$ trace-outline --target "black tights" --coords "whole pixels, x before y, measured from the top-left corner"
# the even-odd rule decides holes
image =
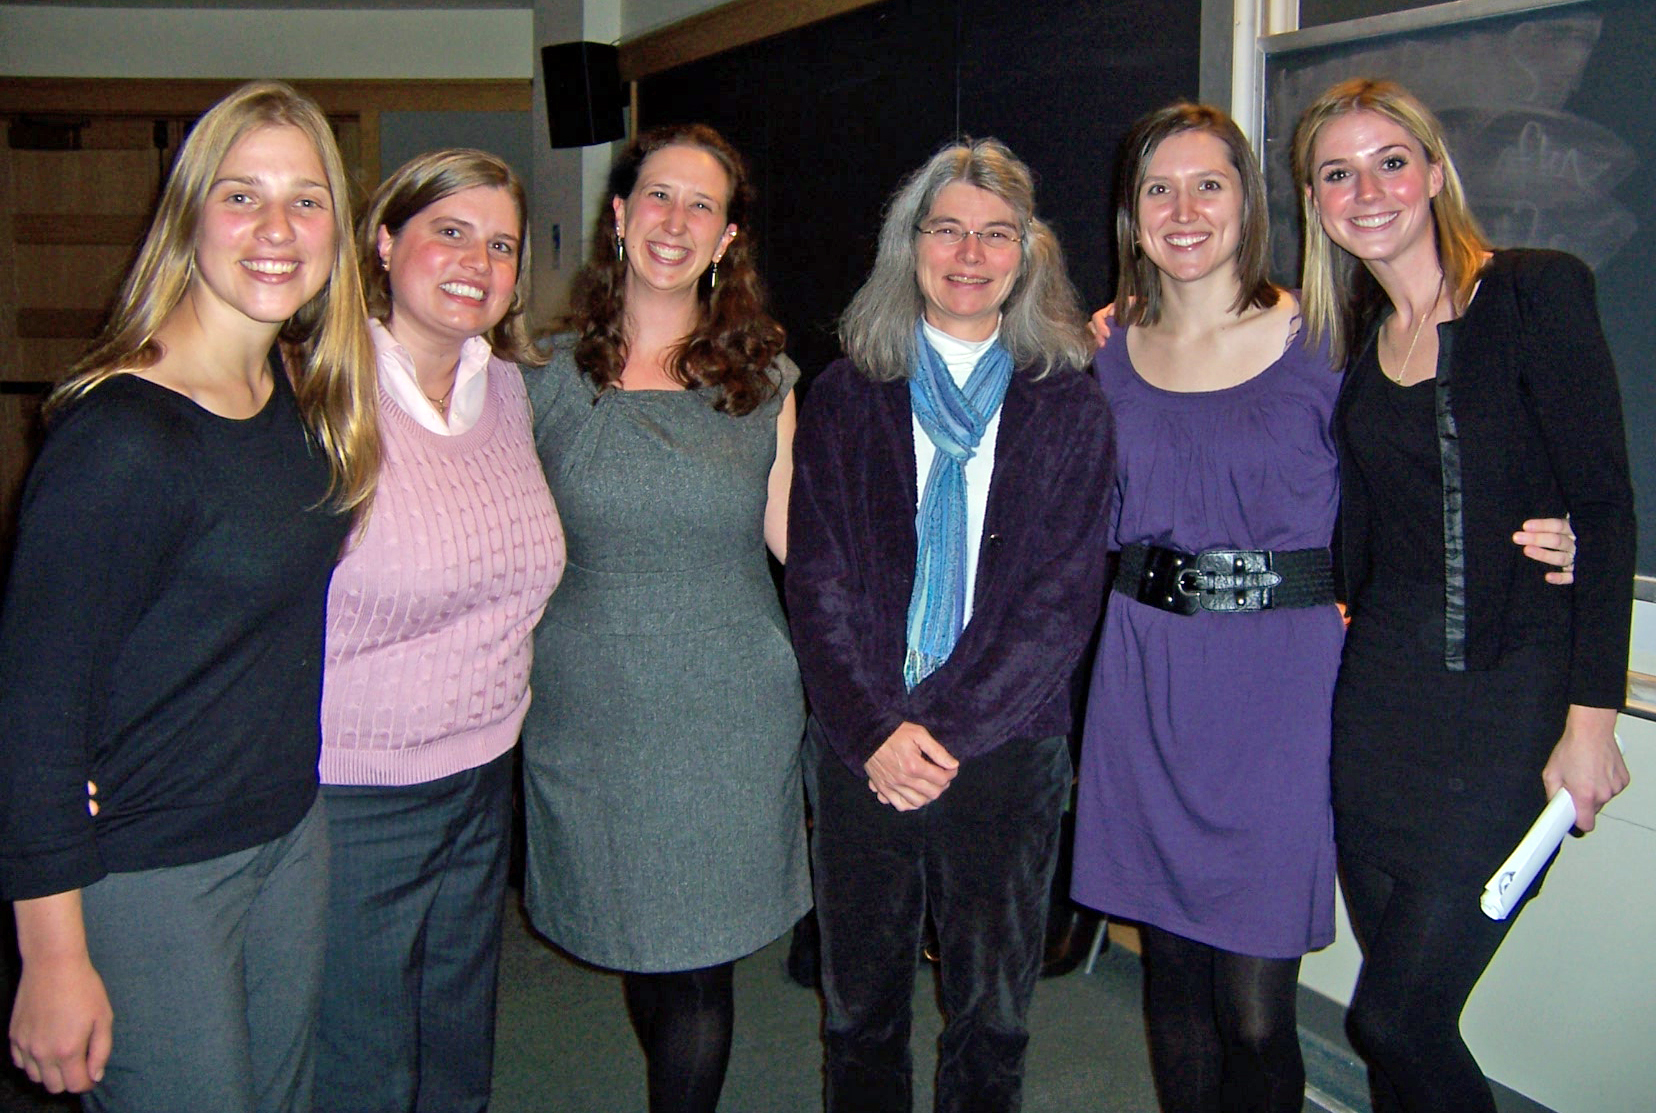
[[[1305,1078],[1297,1032],[1296,997],[1300,959],[1272,959],[1235,954],[1147,925],[1142,928],[1145,965],[1145,1005],[1153,1074],[1161,1107],[1167,1113],[1299,1113],[1303,1106]]]
[[[1489,920],[1479,908],[1475,892],[1428,889],[1399,880],[1382,870],[1348,857],[1341,858],[1341,879],[1353,930],[1365,958],[1347,1018],[1351,1040],[1368,1064],[1374,1113],[1424,1113],[1449,1109],[1461,1113],[1496,1113],[1489,1085],[1459,1032],[1460,1016],[1475,985],[1489,963],[1516,914],[1501,922]]]
[[[713,1113],[719,1101],[730,1053],[733,1025],[733,962],[690,971],[648,974],[624,973],[623,991],[629,1015],[646,1057],[650,1113]]]

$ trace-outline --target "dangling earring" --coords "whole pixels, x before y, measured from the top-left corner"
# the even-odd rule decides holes
[[[617,261],[624,264],[625,260],[625,252],[624,241],[621,229],[617,226],[615,240]]]
[[[710,292],[716,288],[717,270],[719,260],[716,258],[712,260],[710,272]]]

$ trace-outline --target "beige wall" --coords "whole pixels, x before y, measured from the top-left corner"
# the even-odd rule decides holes
[[[724,0],[619,0],[620,14],[620,37],[631,38],[658,29],[705,10],[719,6]]]
[[[543,92],[539,78],[538,45],[584,37],[613,41],[619,34],[619,0],[540,0],[534,8],[443,10],[228,10],[205,4],[197,8],[138,9],[0,4],[0,74],[18,76],[177,78],[274,76],[292,79],[452,78],[535,79],[531,145],[538,155],[529,182],[534,269],[531,280],[532,315],[538,322],[561,310],[563,293],[581,255],[583,154],[548,151]],[[611,23],[596,36],[582,33],[587,11],[593,23]],[[554,257],[551,230],[557,224],[565,249]]]
[[[568,286],[587,251],[586,239],[602,195],[613,146],[553,152],[548,146],[544,86],[539,69],[539,46],[573,40],[613,42],[659,28],[718,4],[714,0],[536,0],[532,8],[441,10],[230,9],[205,3],[197,7],[151,9],[0,4],[0,75],[145,78],[274,76],[288,78],[533,78],[532,140],[537,159],[531,173],[532,316],[544,323],[565,309]]]
[[[366,11],[322,10],[225,10],[211,4],[196,8],[138,9],[21,5],[0,5],[0,74],[19,76],[186,78],[273,76],[288,78],[527,78],[532,71],[531,12],[527,9]]]

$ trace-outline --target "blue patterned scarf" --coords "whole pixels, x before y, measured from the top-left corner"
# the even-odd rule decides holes
[[[904,680],[910,690],[944,663],[957,643],[965,622],[967,563],[967,513],[965,465],[974,455],[988,424],[1001,406],[1013,369],[1010,354],[997,341],[984,352],[962,388],[957,386],[940,354],[929,344],[922,324],[916,323],[918,361],[909,382],[912,412],[937,450],[919,502],[916,519],[917,549],[915,578],[907,618]]]

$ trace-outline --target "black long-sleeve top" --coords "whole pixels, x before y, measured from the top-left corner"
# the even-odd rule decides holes
[[[1553,251],[1509,250],[1496,252],[1484,271],[1478,291],[1463,317],[1440,326],[1434,406],[1441,469],[1445,574],[1444,667],[1454,671],[1491,669],[1509,643],[1516,616],[1529,628],[1543,622],[1570,633],[1569,703],[1618,709],[1624,703],[1636,538],[1632,493],[1616,373],[1597,315],[1593,276],[1579,259]],[[1338,549],[1347,599],[1360,622],[1364,587],[1373,566],[1368,546],[1372,510],[1368,485],[1384,478],[1365,476],[1351,456],[1344,427],[1358,393],[1384,384],[1351,373],[1336,405],[1334,426],[1341,453],[1342,501]],[[1526,519],[1569,514],[1578,541],[1574,586],[1565,590],[1544,582],[1545,568],[1527,559],[1510,538]],[[1377,325],[1351,362],[1356,363],[1377,334]]]
[[[172,391],[125,373],[96,387],[53,423],[26,486],[14,559],[0,620],[0,898],[25,899],[83,887],[106,874],[204,861],[278,837],[301,819],[315,798],[326,589],[350,520],[323,507],[330,472],[304,431],[288,381],[278,371],[269,402],[246,421],[219,418]],[[98,815],[89,815],[87,782],[97,785]]]

